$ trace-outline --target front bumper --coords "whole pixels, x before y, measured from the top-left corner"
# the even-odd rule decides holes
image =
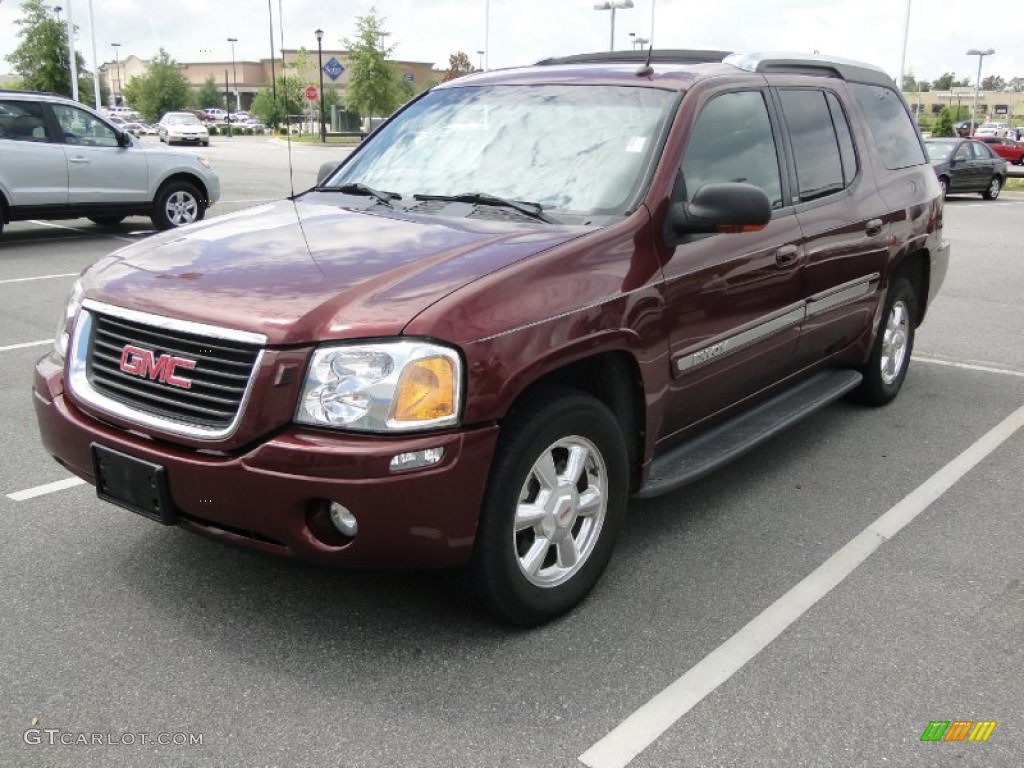
[[[226,542],[302,560],[346,566],[440,568],[464,564],[471,550],[489,466],[497,437],[497,427],[406,437],[360,437],[292,427],[244,450],[226,455],[211,451],[200,451],[150,439],[103,423],[80,411],[64,393],[61,360],[52,353],[38,362],[35,371],[33,398],[43,444],[60,464],[95,485],[91,447],[94,443],[164,467],[179,526]],[[393,455],[434,447],[444,447],[444,458],[433,468],[397,473],[389,470]],[[325,501],[337,501],[353,512],[358,520],[358,533],[349,540],[336,531],[328,520]]]

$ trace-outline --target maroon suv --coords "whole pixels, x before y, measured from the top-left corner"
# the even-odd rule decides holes
[[[907,373],[915,331],[947,271],[940,190],[909,113],[890,78],[876,68],[845,61],[668,50],[637,61],[634,53],[579,56],[459,78],[406,105],[313,190],[126,247],[88,268],[72,290],[55,348],[36,365],[34,401],[44,444],[60,463],[95,485],[100,497],[155,520],[263,551],[337,565],[452,568],[490,611],[520,624],[538,623],[567,610],[589,592],[608,562],[630,495],[648,496],[679,488],[845,393],[877,406],[895,398]]]

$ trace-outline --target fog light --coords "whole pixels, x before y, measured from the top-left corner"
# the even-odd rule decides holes
[[[444,447],[436,447],[413,452],[402,453],[394,456],[390,462],[390,471],[395,472],[402,471],[435,465],[443,459],[444,451]]]
[[[352,512],[342,505],[336,502],[331,502],[329,508],[329,515],[332,523],[343,535],[350,537],[354,537],[357,532],[358,526],[356,518]]]

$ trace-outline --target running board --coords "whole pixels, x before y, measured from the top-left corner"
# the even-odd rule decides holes
[[[857,387],[862,380],[862,375],[857,371],[842,369],[823,371],[755,407],[677,447],[654,460],[647,481],[637,494],[636,498],[651,498],[677,489],[695,481],[744,454],[763,442],[836,400]]]

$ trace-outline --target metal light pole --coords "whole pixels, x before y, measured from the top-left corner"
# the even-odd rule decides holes
[[[324,118],[324,89],[323,74],[322,47],[322,41],[324,34],[323,30],[319,28],[315,30],[315,36],[317,40],[318,48],[319,82],[319,88],[320,114],[319,118],[321,142],[326,143],[326,132]]]
[[[78,87],[77,65],[74,42],[74,26],[73,22],[71,0],[67,0],[68,4],[67,9],[67,30],[69,57],[70,77],[71,83],[72,97],[74,101],[78,101],[79,96]]]
[[[596,10],[611,10],[611,25],[610,44],[609,51],[614,51],[615,14],[617,9],[630,9],[634,7],[633,0],[605,0],[605,2],[595,3],[593,7]]]
[[[477,53],[480,58],[479,59],[479,70],[483,71],[483,57],[486,51],[482,50],[478,50]]]
[[[906,0],[905,20],[901,56],[900,68],[898,82],[898,90],[902,93],[903,89],[906,55],[909,34],[909,30],[911,7],[911,0]]]
[[[116,43],[111,43],[111,47],[114,49],[115,55],[115,69],[116,91],[112,96],[115,107],[117,104],[117,97],[120,93],[122,88],[121,83],[121,77],[119,59],[119,48],[122,44],[114,42]]]
[[[92,0],[88,0],[88,7],[91,36],[92,57],[94,68],[94,75],[93,79],[95,108],[99,110],[101,106],[100,71],[100,64],[98,60],[96,45],[95,25],[92,4]]]
[[[275,61],[274,41],[273,30],[273,18],[271,0],[268,0],[269,31],[270,35],[270,49],[271,55],[270,59],[272,88],[272,94],[276,105],[276,84]]]
[[[230,37],[226,40],[231,44],[232,58],[232,73],[233,87],[236,99],[236,112],[240,110],[240,95],[238,91],[237,78],[235,63],[235,44],[239,40],[236,38]]]
[[[489,37],[489,22],[490,18],[489,13],[489,0],[485,0],[485,27],[484,36],[485,38],[484,43],[485,43],[484,47],[485,53],[490,50]],[[487,68],[489,68],[489,57],[487,60]]]
[[[985,50],[971,49],[966,52],[966,55],[973,56],[978,56],[978,63],[976,83],[974,89],[974,101],[972,113],[970,134],[973,136],[975,130],[979,93],[981,78],[982,63],[984,56],[995,54],[995,50],[990,48]]]

